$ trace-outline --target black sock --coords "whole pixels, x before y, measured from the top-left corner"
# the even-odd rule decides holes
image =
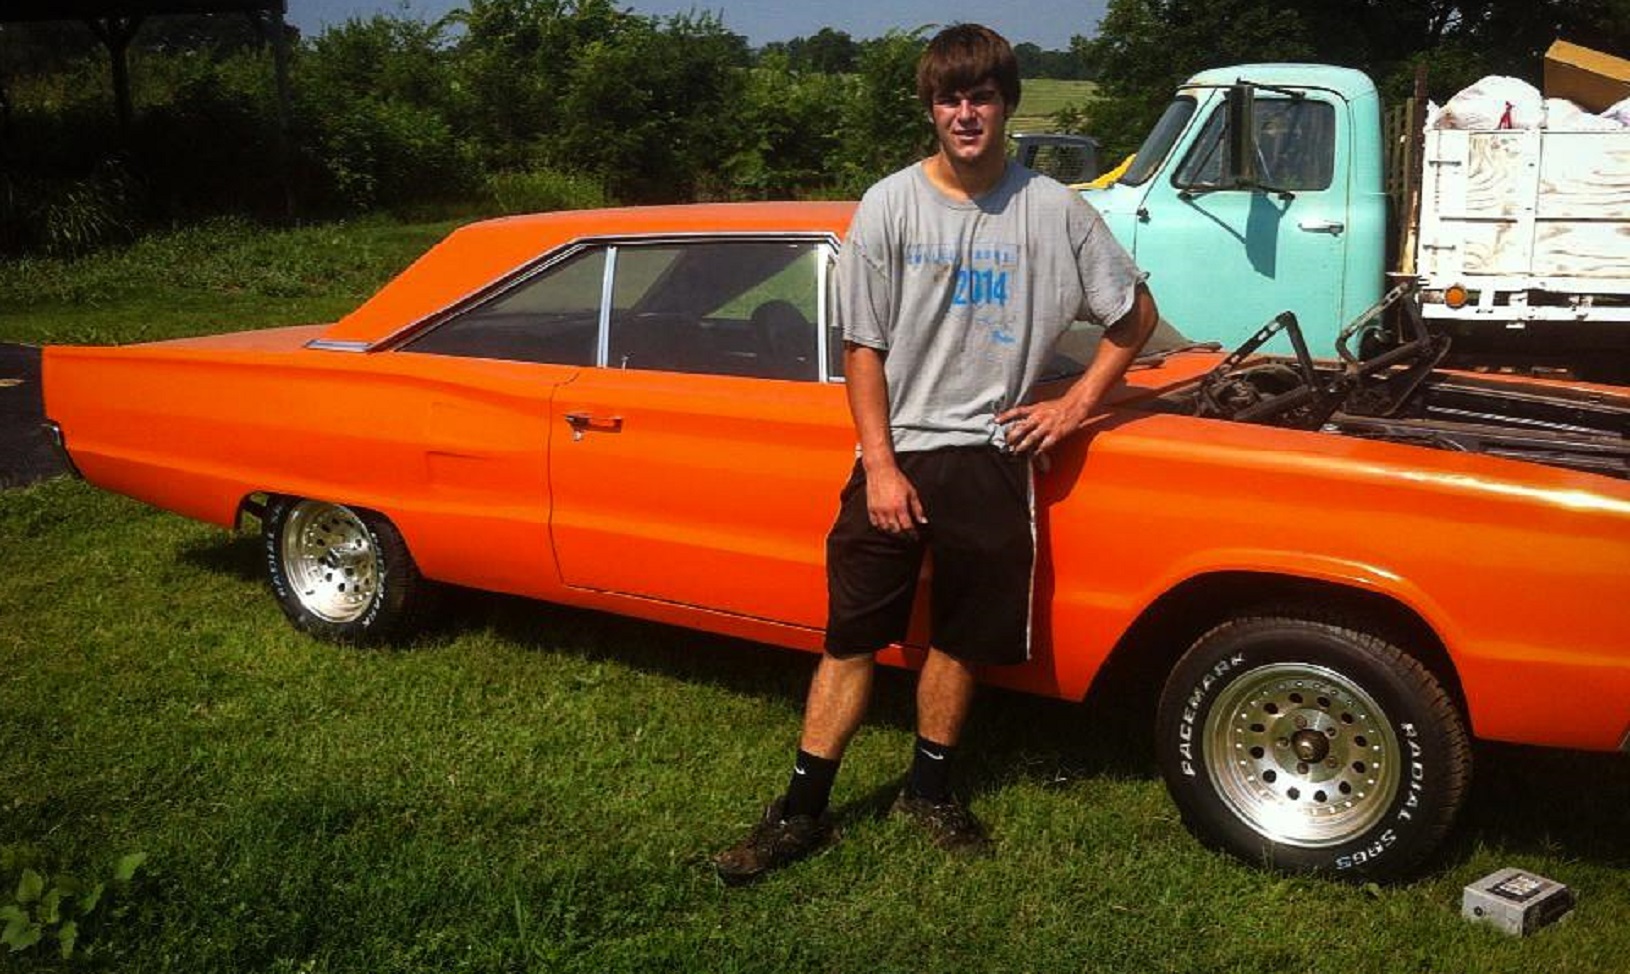
[[[840,764],[839,760],[823,758],[799,749],[788,787],[783,812],[784,819],[802,815],[817,817],[826,810],[835,778]]]
[[[955,747],[934,742],[918,735],[907,785],[908,792],[913,796],[935,803],[941,803],[951,798],[950,773]]]

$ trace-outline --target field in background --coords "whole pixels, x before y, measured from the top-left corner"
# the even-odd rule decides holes
[[[885,815],[912,743],[910,678],[887,673],[834,795],[845,838],[834,850],[749,889],[724,890],[705,866],[706,855],[737,837],[785,781],[813,657],[610,617],[473,593],[454,600],[440,628],[413,643],[377,650],[337,649],[292,632],[265,590],[258,539],[192,523],[66,479],[0,494],[0,909],[10,903],[23,869],[97,877],[128,852],[149,856],[133,886],[110,892],[81,938],[105,970],[322,972],[687,971],[1618,972],[1630,954],[1629,763],[1622,757],[1483,747],[1469,810],[1435,872],[1410,885],[1386,888],[1278,876],[1205,851],[1185,833],[1153,769],[1141,719],[996,691],[981,698],[965,749],[967,791],[999,841],[994,860],[953,862]],[[81,262],[0,267],[0,339],[114,341],[335,318],[446,230],[381,222],[274,233],[227,225]],[[1522,866],[1575,886],[1581,903],[1570,921],[1523,941],[1460,920],[1460,888],[1505,865]],[[0,971],[52,969],[47,953],[0,951]]]
[[[1084,107],[1095,98],[1096,84],[1088,81],[1049,79],[1035,79],[1023,81],[1019,112],[1010,122],[1010,130],[1017,132],[1047,132],[1055,129],[1050,116],[1066,106]]]

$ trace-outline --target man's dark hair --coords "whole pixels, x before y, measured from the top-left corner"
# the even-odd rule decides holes
[[[935,97],[970,89],[988,80],[994,82],[1002,96],[1006,110],[1010,115],[1018,107],[1021,89],[1017,59],[1009,43],[995,31],[977,24],[958,24],[945,29],[932,38],[918,61],[917,72],[917,94],[924,107],[931,109]]]

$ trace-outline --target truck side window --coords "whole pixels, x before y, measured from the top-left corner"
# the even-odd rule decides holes
[[[1174,143],[1186,126],[1196,107],[1196,99],[1188,96],[1180,96],[1169,104],[1156,124],[1137,151],[1129,168],[1118,181],[1127,185],[1139,185],[1147,181],[1164,162]]]
[[[1330,186],[1334,169],[1335,115],[1332,104],[1316,100],[1258,97],[1254,110],[1260,181],[1266,187],[1300,191],[1323,190]],[[1207,187],[1219,184],[1226,169],[1227,139],[1227,114],[1221,105],[1212,114],[1173,178],[1178,187]]]

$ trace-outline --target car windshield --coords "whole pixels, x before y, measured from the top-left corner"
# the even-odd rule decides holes
[[[1041,377],[1043,381],[1070,377],[1082,373],[1095,356],[1105,330],[1102,326],[1083,321],[1075,321],[1065,333]],[[1182,348],[1196,346],[1195,342],[1183,334],[1163,317],[1139,354],[1139,358],[1163,355]]]

